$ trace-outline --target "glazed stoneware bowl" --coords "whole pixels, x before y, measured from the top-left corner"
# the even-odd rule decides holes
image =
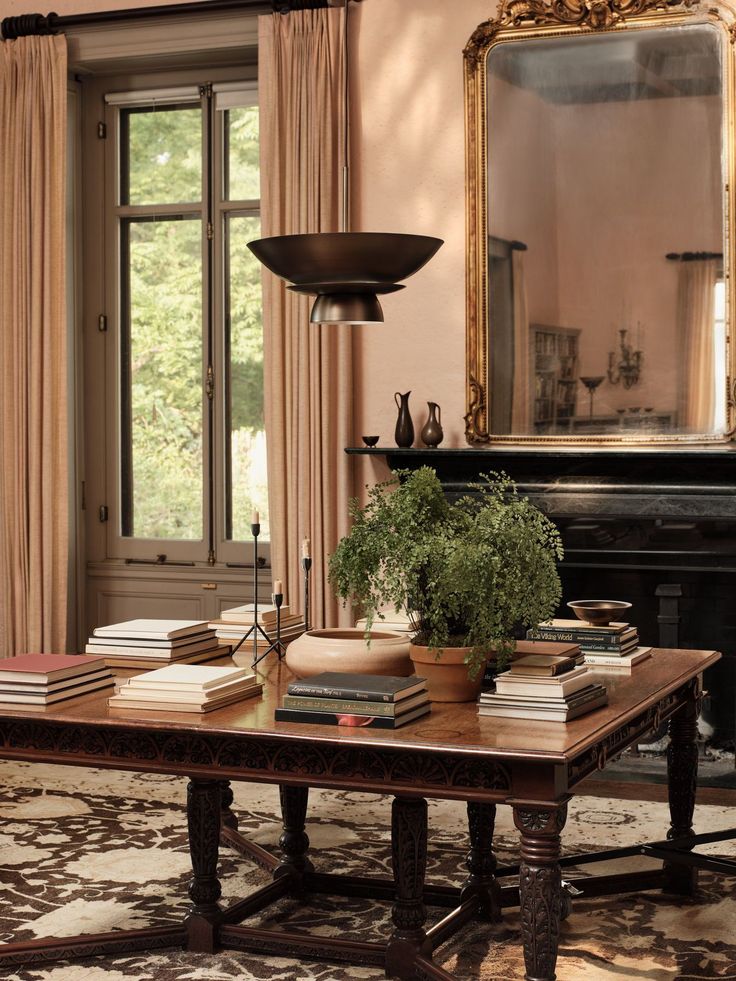
[[[366,642],[365,631],[361,628],[310,629],[288,645],[285,658],[289,668],[298,678],[306,678],[326,671],[406,677],[413,674],[414,670],[409,651],[410,645],[408,635],[396,631],[374,630],[370,632],[370,644]]]
[[[579,619],[595,626],[606,626],[616,620],[632,606],[631,602],[611,600],[580,600],[572,601],[567,604],[575,613]]]

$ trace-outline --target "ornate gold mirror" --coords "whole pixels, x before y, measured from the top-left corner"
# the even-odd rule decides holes
[[[730,10],[632,0],[505,0],[500,16],[477,27],[466,48],[468,243],[467,292],[467,437],[470,442],[528,442],[645,443],[724,441],[732,439],[735,425],[730,343],[733,144],[734,27]]]

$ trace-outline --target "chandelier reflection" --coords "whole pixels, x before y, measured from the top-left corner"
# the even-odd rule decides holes
[[[607,377],[610,383],[615,385],[621,382],[626,390],[639,383],[642,363],[642,351],[634,348],[627,340],[628,329],[623,328],[618,331],[620,339],[618,352],[610,351],[608,357]]]

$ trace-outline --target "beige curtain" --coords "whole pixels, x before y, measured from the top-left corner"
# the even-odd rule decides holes
[[[703,433],[712,431],[715,411],[715,385],[714,316],[715,287],[720,266],[720,259],[682,261],[679,266],[678,279],[677,329],[679,374],[677,415],[677,425],[680,430]]]
[[[26,651],[58,652],[66,650],[68,533],[68,501],[65,257],[65,220],[67,62],[65,37],[26,37],[0,44],[0,422],[0,655],[7,656]]]
[[[310,299],[289,293],[281,280],[264,270],[264,318],[265,402],[273,576],[285,580],[286,597],[292,607],[302,608],[301,541],[310,537],[313,555],[311,625],[330,626],[347,621],[348,614],[336,602],[326,581],[328,557],[348,528],[348,505],[351,489],[349,460],[343,449],[352,441],[352,381],[351,328],[309,326]],[[259,83],[261,118],[262,232],[264,236],[339,230],[342,125],[341,100],[344,71],[341,43],[342,8],[298,11],[259,18]]]
[[[530,349],[530,332],[526,289],[524,252],[514,248],[511,253],[512,263],[513,317],[514,355],[513,390],[511,432],[515,434],[527,434],[531,432],[531,397],[530,386],[531,374]]]

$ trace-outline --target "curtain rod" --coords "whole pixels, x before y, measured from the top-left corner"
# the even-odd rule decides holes
[[[165,16],[231,11],[287,13],[291,10],[316,9],[343,4],[330,0],[197,0],[191,3],[179,3],[104,11],[62,16],[52,12],[46,15],[34,13],[4,18],[0,24],[0,33],[4,40],[12,40],[23,36],[56,34],[65,30],[87,26],[123,23],[128,21]]]
[[[696,261],[702,261],[723,258],[723,252],[685,252],[683,253],[670,253],[666,254],[666,259],[672,261],[679,261],[683,262]]]

